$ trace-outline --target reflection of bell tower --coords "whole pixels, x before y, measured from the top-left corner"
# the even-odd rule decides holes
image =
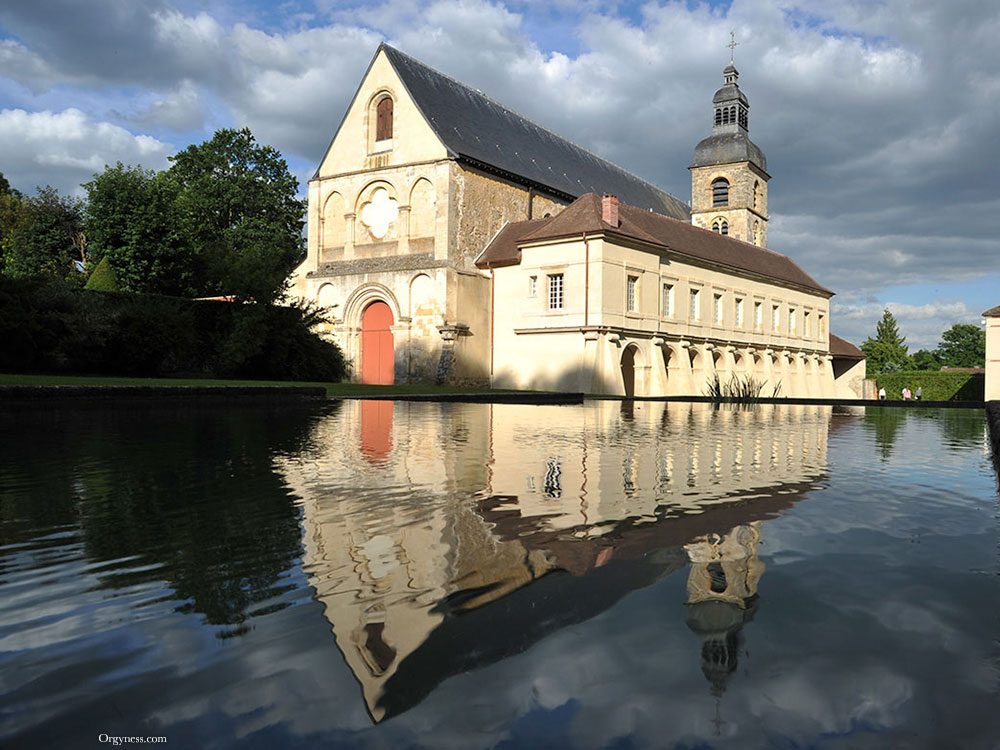
[[[750,524],[737,526],[723,536],[712,534],[684,547],[692,564],[688,581],[688,610],[686,620],[688,627],[703,639],[701,654],[703,672],[711,685],[711,693],[717,697],[721,696],[731,674],[737,669],[741,628],[752,619],[757,606],[757,586],[765,566],[758,558],[757,549],[761,541],[759,520]]]

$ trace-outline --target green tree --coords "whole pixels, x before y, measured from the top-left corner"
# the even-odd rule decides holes
[[[288,277],[300,260],[304,249],[302,232],[305,203],[297,198],[298,183],[277,151],[271,147],[258,145],[249,129],[220,129],[209,142],[191,146],[173,157],[169,175],[176,185],[179,226],[199,268],[200,279],[195,285],[198,296],[229,294],[266,303],[282,297],[286,289]]]
[[[38,276],[52,276],[60,278],[79,278],[78,264],[82,265],[84,258],[85,236],[82,230],[80,200],[59,196],[54,188],[48,186],[38,190],[38,195],[24,200],[17,222],[6,241],[3,273],[15,278],[26,278]]]
[[[943,332],[937,351],[939,359],[944,366],[955,367],[983,367],[985,363],[985,331],[975,325],[969,324],[955,324],[949,329]]]
[[[118,283],[113,269],[109,261],[109,256],[105,255],[91,274],[84,288],[93,291],[98,291],[115,292],[120,291],[120,287]]]
[[[20,195],[12,191],[0,192],[0,273],[2,273],[8,246],[15,229],[24,217],[24,207]]]
[[[89,268],[94,269],[107,258],[120,290],[135,293],[154,293],[183,296],[193,292],[194,263],[190,250],[184,245],[178,229],[177,184],[164,173],[144,170],[141,166],[127,166],[119,162],[113,167],[108,167],[83,186],[89,195],[84,217],[88,241],[87,253]]]
[[[908,349],[905,343],[905,338],[900,335],[896,320],[890,311],[886,308],[881,319],[877,324],[875,338],[869,337],[860,347],[867,358],[867,369],[869,373],[878,374],[888,371],[897,371],[906,368],[909,364]]]
[[[941,365],[936,351],[932,351],[921,349],[914,353],[911,357],[911,363],[913,367],[918,370],[927,370],[925,371],[939,370]]]

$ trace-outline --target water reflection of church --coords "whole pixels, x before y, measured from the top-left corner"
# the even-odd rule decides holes
[[[714,694],[720,696],[737,665],[740,631],[757,608],[757,586],[765,566],[758,557],[763,522],[790,507],[825,476],[830,407],[802,406],[742,411],[687,404],[597,402],[584,408],[371,402],[351,402],[318,426],[313,454],[281,466],[289,484],[302,499],[306,568],[347,663],[357,677],[372,718],[379,721],[416,705],[445,678],[517,654],[552,632],[608,610],[625,595],[683,569],[688,570],[686,623],[701,639],[702,668]]]

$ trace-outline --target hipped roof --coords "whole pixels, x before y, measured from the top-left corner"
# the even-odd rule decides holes
[[[836,358],[861,360],[866,358],[863,352],[856,346],[846,340],[831,333],[829,336],[830,354]]]
[[[544,219],[507,224],[490,243],[477,260],[476,265],[481,268],[493,268],[520,263],[520,245],[577,236],[603,234],[612,239],[617,237],[640,242],[666,252],[809,289],[831,297],[834,293],[822,286],[785,255],[695,226],[687,222],[619,202],[619,223],[616,228],[602,220],[602,199],[592,192],[582,196],[556,216]]]
[[[379,49],[384,52],[414,102],[451,156],[471,165],[527,185],[543,189],[557,197],[571,200],[589,192],[613,193],[628,203],[682,219],[688,219],[691,211],[685,202],[638,177],[534,123],[483,94],[431,68],[383,42]]]

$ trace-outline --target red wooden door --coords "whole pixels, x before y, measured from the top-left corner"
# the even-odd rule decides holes
[[[362,313],[362,346],[361,350],[362,370],[362,382],[368,384],[386,384],[390,385],[394,383],[394,356],[393,335],[390,328],[393,323],[392,312],[386,303],[378,301],[369,305]]]

